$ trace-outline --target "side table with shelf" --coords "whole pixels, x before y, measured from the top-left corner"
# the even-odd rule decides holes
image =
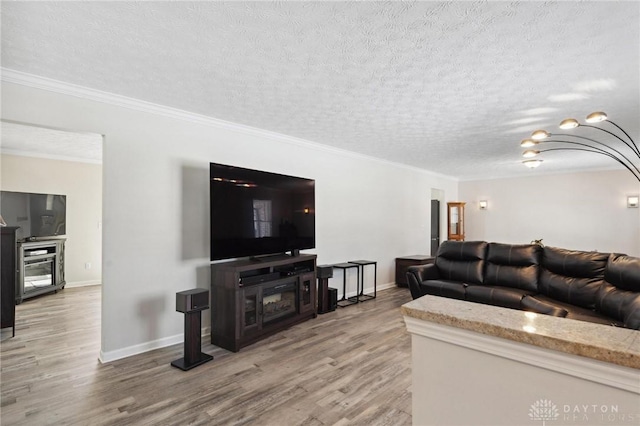
[[[355,260],[353,261],[349,261],[348,263],[357,265],[359,269],[358,276],[359,274],[359,280],[358,301],[362,302],[368,300],[376,298],[377,268],[377,262],[368,260]],[[364,294],[364,278],[365,272],[364,267],[371,265],[374,267],[373,292],[372,294]]]
[[[342,297],[337,304],[341,307],[345,307],[359,302],[359,298],[360,274],[360,266],[353,263],[346,262],[346,263],[333,264],[333,268],[338,269],[342,269],[343,273],[343,293]],[[347,270],[351,268],[356,268],[357,273],[356,290],[356,295],[351,297],[347,297],[346,287],[347,281]]]
[[[408,283],[406,275],[409,266],[429,264],[434,262],[435,258],[431,256],[423,255],[409,255],[411,256],[397,257],[396,260],[396,285],[399,287],[408,287]]]

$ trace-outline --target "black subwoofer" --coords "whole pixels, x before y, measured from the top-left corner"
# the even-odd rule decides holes
[[[337,308],[338,294],[338,290],[335,288],[329,288],[328,291],[329,299],[329,303],[328,310],[331,311],[335,311]]]
[[[318,314],[322,314],[326,313],[330,311],[330,302],[328,288],[328,281],[333,275],[333,267],[330,265],[320,265],[316,267],[316,271],[318,282]]]

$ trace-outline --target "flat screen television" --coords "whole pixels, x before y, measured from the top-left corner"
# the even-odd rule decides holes
[[[26,240],[66,235],[66,195],[51,194],[29,193],[6,191],[0,191],[0,214],[7,226],[15,226],[20,227],[17,232],[17,239]]]
[[[314,180],[214,163],[210,163],[210,256],[211,260],[261,256],[305,249],[315,248],[315,215]]]

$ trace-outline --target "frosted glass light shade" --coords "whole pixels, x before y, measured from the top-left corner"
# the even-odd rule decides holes
[[[535,159],[533,160],[527,160],[522,162],[526,167],[531,168],[537,168],[543,161],[544,160]]]
[[[533,150],[528,150],[523,152],[523,157],[526,158],[531,158],[537,156],[540,152],[541,151]]]
[[[590,114],[587,116],[585,121],[588,123],[596,123],[607,120],[607,116],[605,112],[597,111],[599,112],[594,112]]]
[[[564,120],[559,124],[559,128],[567,130],[567,129],[571,129],[575,128],[579,126],[579,122],[576,119],[570,118]]]
[[[543,130],[536,130],[531,134],[531,138],[535,140],[539,140],[544,139],[549,137],[550,135],[547,131]]]
[[[523,139],[520,144],[521,147],[526,148],[532,147],[538,144],[538,142],[532,139]]]

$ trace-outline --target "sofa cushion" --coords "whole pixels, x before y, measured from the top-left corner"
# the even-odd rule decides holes
[[[420,285],[420,289],[423,294],[427,294],[463,300],[465,300],[465,285],[459,282],[442,280],[429,280],[424,282]]]
[[[487,248],[485,279],[484,284],[497,286],[512,287],[537,292],[538,288],[538,282],[539,266],[542,250],[541,246],[532,244],[524,245],[516,245],[496,243],[489,243]]]
[[[521,302],[521,310],[528,311],[548,315],[559,317],[566,317],[568,313],[566,309],[551,303],[541,301],[531,296],[525,296]]]
[[[541,293],[558,301],[589,309],[595,308],[596,295],[600,286],[603,284],[604,272],[609,254],[605,253],[577,251],[544,246],[538,288]]]
[[[521,299],[530,293],[526,291],[507,287],[480,285],[469,285],[466,289],[466,300],[474,302],[487,304],[514,309],[521,309]]]
[[[640,258],[619,254],[610,254],[604,276],[605,281],[619,289],[640,293]]]
[[[435,262],[441,279],[449,281],[458,281],[463,283],[476,284],[482,284],[484,279],[483,274],[487,243],[483,241],[444,241],[439,247]]]
[[[609,258],[604,277],[604,283],[597,292],[596,301],[596,310],[619,321],[623,322],[624,326],[633,329],[640,329],[640,258],[616,254],[612,254]]]

